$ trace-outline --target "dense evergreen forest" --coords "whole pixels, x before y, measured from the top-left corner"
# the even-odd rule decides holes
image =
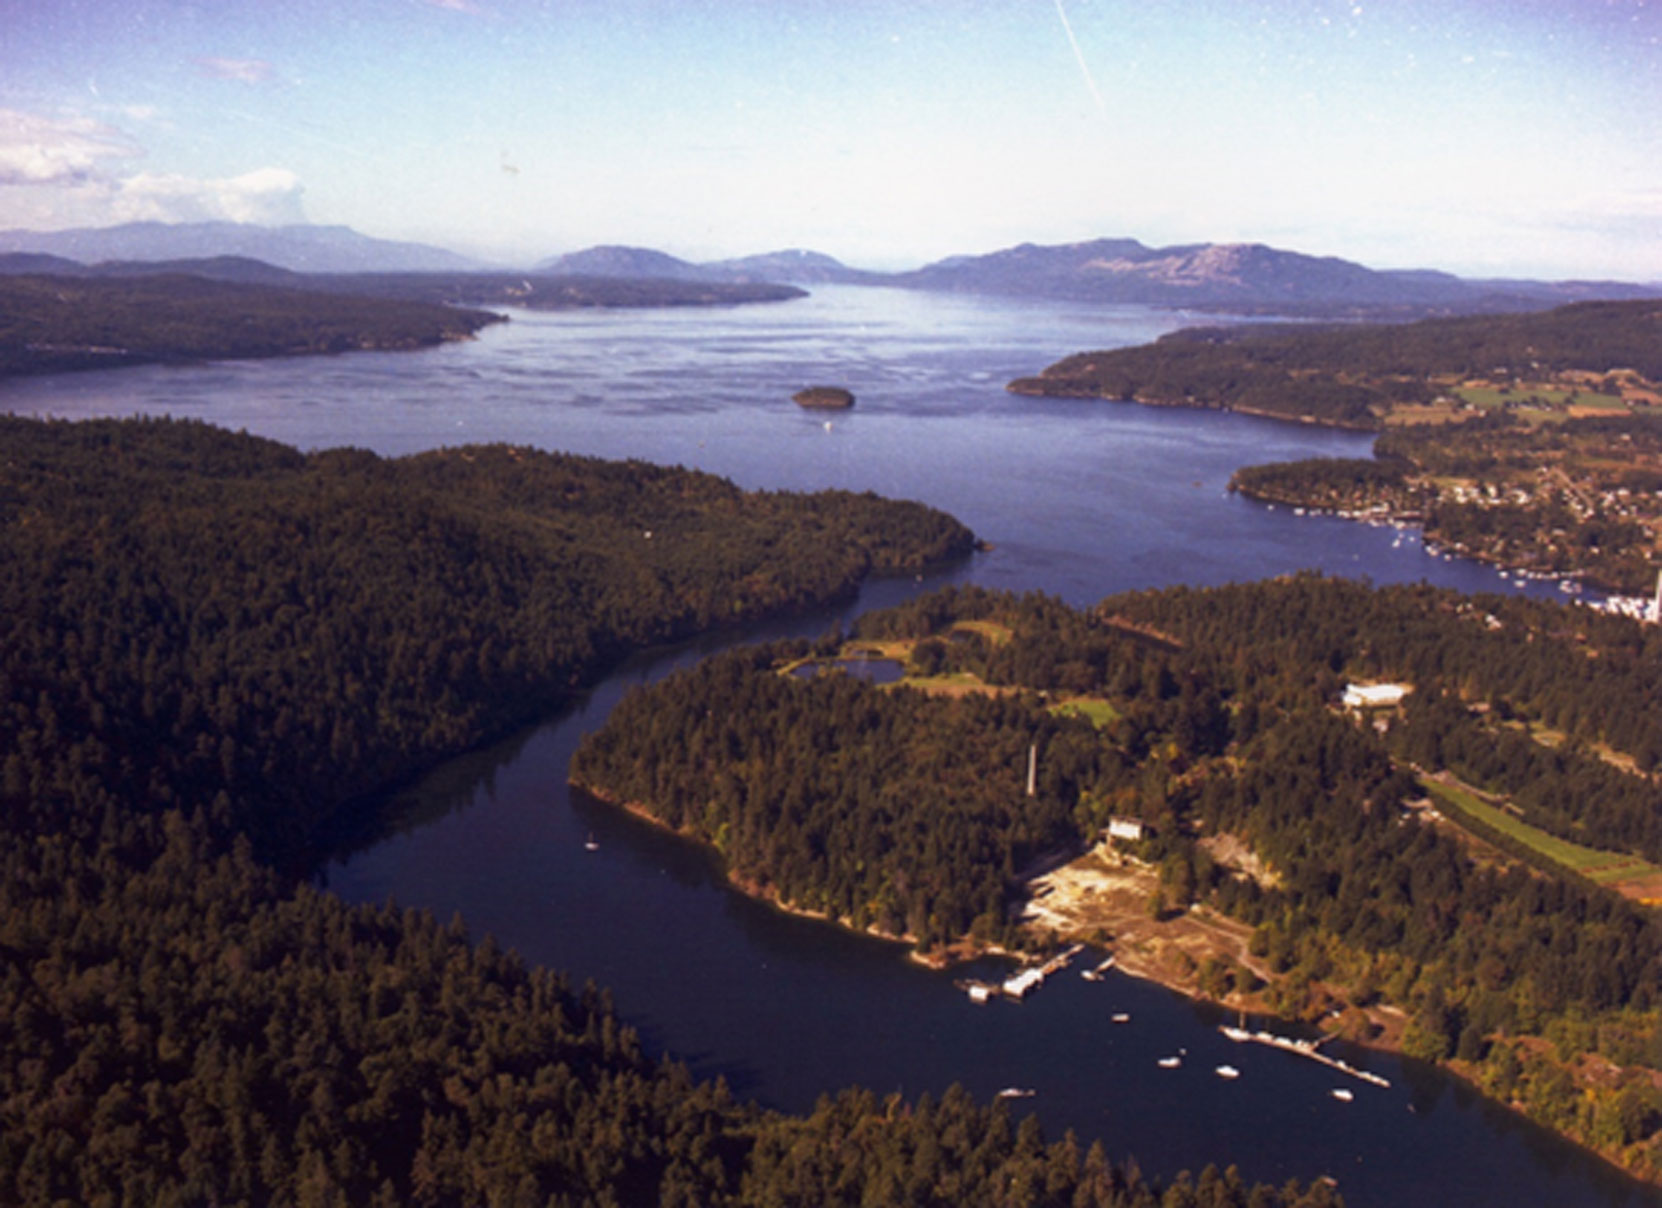
[[[1231,409],[1351,427],[1377,428],[1388,413],[1404,404],[1429,402],[1436,395],[1431,378],[1530,378],[1576,371],[1601,375],[1617,368],[1631,369],[1650,382],[1662,381],[1662,304],[1646,301],[1580,303],[1541,313],[1430,319],[1408,324],[1210,328],[1185,329],[1139,347],[1078,353],[1008,387],[1018,393],[1068,397],[1085,397]]]
[[[108,278],[0,275],[0,376],[112,367],[146,363],[265,357],[372,349],[409,349],[467,337],[501,316],[426,301],[355,296],[179,275]]]
[[[1566,869],[1480,844],[1425,812],[1425,779],[1446,771],[1504,799],[1535,828],[1594,848],[1662,860],[1662,813],[1652,769],[1662,755],[1662,723],[1638,703],[1662,700],[1662,641],[1655,627],[1518,598],[1467,599],[1426,587],[1386,588],[1303,576],[1243,587],[1134,593],[1083,614],[1046,599],[957,589],[859,620],[855,641],[905,641],[917,684],[880,688],[834,673],[803,680],[783,671],[816,651],[796,643],[735,652],[633,694],[577,752],[573,779],[716,844],[739,883],[931,946],[960,937],[1010,941],[1023,860],[1052,845],[1083,850],[1115,813],[1137,816],[1157,832],[1140,853],[1160,866],[1167,904],[1198,902],[1253,925],[1253,949],[1276,975],[1263,1001],[1289,1014],[1329,1015],[1388,1002],[1410,1013],[1405,1047],[1432,1060],[1452,1060],[1488,1090],[1652,1179],[1662,1171],[1662,921],[1651,911]],[[1411,683],[1407,707],[1378,730],[1336,709],[1344,676]],[[1224,833],[1243,839],[1275,875],[1259,878],[1219,863],[1202,841]],[[1081,694],[1111,706],[1101,728],[1054,707]],[[1021,789],[1028,743],[1044,752],[1035,797]],[[1565,741],[1544,744],[1529,725],[1558,726]]]
[[[1047,1144],[1034,1123],[956,1091],[907,1103],[850,1090],[799,1119],[761,1111],[643,1051],[602,990],[575,986],[417,911],[351,906],[289,880],[273,862],[352,800],[543,709],[624,650],[712,625],[829,599],[873,572],[913,567],[968,550],[971,534],[943,514],[862,494],[746,494],[708,475],[490,446],[388,461],[354,449],[311,454],[193,423],[142,420],[69,424],[0,419],[0,1101],[0,1202],[23,1205],[770,1204],[902,1203],[1317,1208],[1339,1202],[1327,1187],[1247,1188],[1231,1170],[1155,1184],[1069,1137]]]
[[[0,787],[13,815],[44,831],[93,831],[104,812],[203,806],[224,834],[248,833],[262,852],[291,849],[344,802],[546,711],[598,667],[647,643],[848,594],[867,573],[907,569],[968,552],[974,537],[949,517],[921,506],[844,492],[746,494],[712,475],[494,446],[445,450],[390,462],[358,449],[303,455],[282,445],[193,423],[135,420],[70,424],[0,418],[0,500],[6,572],[0,579],[0,630],[5,658]]]

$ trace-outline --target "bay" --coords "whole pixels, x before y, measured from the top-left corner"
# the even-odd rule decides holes
[[[949,580],[1053,593],[1078,606],[1133,587],[1243,581],[1305,569],[1490,591],[1520,591],[1487,567],[1425,555],[1414,536],[1328,517],[1296,516],[1227,494],[1228,474],[1244,463],[1321,455],[1365,456],[1370,437],[1236,415],[1009,396],[1002,385],[1076,350],[1142,342],[1189,320],[1171,313],[825,287],[801,302],[726,310],[521,313],[473,341],[422,352],[149,368],[33,379],[0,385],[0,409],[32,415],[186,415],[310,448],[357,444],[388,456],[483,440],[700,467],[756,489],[843,487],[923,500],[960,516],[993,548],[928,577],[872,582],[849,605],[636,656],[556,719],[447,764],[382,804],[374,828],[338,838],[318,878],[349,900],[395,900],[463,919],[536,961],[609,987],[647,1041],[772,1106],[804,1111],[821,1094],[855,1083],[911,1096],[960,1082],[984,1098],[1009,1085],[1035,1090],[1016,1110],[1037,1112],[1052,1137],[1068,1127],[1164,1175],[1217,1160],[1262,1180],[1333,1175],[1350,1204],[1622,1205],[1651,1202],[1650,1194],[1583,1153],[1422,1064],[1354,1050],[1343,1055],[1391,1080],[1390,1090],[1354,1083],[1296,1056],[1224,1040],[1214,1011],[1118,974],[1093,985],[1067,972],[1024,1004],[972,1005],[947,975],[912,965],[900,948],[780,913],[727,890],[710,855],[565,789],[571,749],[627,689],[735,641],[820,632]],[[796,408],[789,395],[808,384],[844,385],[859,397],[854,409],[829,416]],[[1155,1060],[1182,1049],[1184,1065],[1162,1070]],[[1211,1072],[1225,1061],[1242,1071],[1233,1082]],[[1339,1084],[1355,1091],[1348,1105],[1329,1094]]]

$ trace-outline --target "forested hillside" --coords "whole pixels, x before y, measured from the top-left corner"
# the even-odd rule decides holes
[[[176,274],[112,278],[0,274],[0,376],[113,367],[147,363],[266,357],[372,349],[409,349],[464,338],[502,316],[424,301],[353,296]]]
[[[1471,378],[1508,382],[1576,373],[1602,376],[1616,369],[1632,370],[1651,384],[1662,380],[1662,304],[1649,300],[1630,302],[1588,302],[1533,314],[1468,316],[1398,324],[1185,329],[1139,347],[1078,353],[1008,387],[1016,393],[1232,409],[1351,427],[1376,428],[1398,407],[1431,402],[1443,387]]]
[[[310,454],[198,424],[157,421],[54,423],[0,418],[0,515],[5,571],[0,577],[0,649],[5,652],[0,788],[12,816],[39,830],[94,829],[106,810],[205,809],[220,834],[250,833],[262,851],[293,846],[343,803],[546,710],[597,667],[640,645],[849,593],[866,573],[907,569],[969,551],[972,535],[948,517],[920,506],[847,493],[747,495],[709,475],[496,446],[448,450],[392,462],[352,449]]]
[[[573,779],[716,845],[738,884],[922,943],[1013,941],[1023,861],[1048,847],[1084,851],[1114,814],[1132,814],[1156,830],[1140,854],[1160,867],[1164,906],[1199,903],[1253,926],[1253,951],[1274,976],[1256,1002],[1287,1014],[1348,1018],[1383,1001],[1409,1013],[1406,1048],[1433,1060],[1454,1060],[1492,1092],[1653,1179],[1662,1169],[1662,920],[1632,899],[1549,857],[1551,843],[1483,829],[1483,842],[1427,812],[1422,798],[1448,774],[1501,802],[1537,836],[1559,836],[1633,870],[1662,863],[1662,801],[1648,770],[1662,754],[1662,724],[1635,703],[1659,699],[1662,653],[1654,627],[1511,597],[1472,601],[1427,587],[1382,589],[1304,576],[1245,587],[1140,593],[1111,599],[1089,615],[1047,600],[959,589],[860,619],[855,645],[877,641],[910,662],[914,680],[883,689],[841,674],[803,680],[784,672],[813,651],[795,643],[732,653],[633,694],[577,752]],[[1344,676],[1412,684],[1406,707],[1379,732],[1336,708]],[[1219,860],[1212,836],[1242,841],[1274,876],[1252,875]],[[1028,744],[1044,752],[1035,796],[1021,789]],[[1226,976],[1220,994],[1252,980]]]

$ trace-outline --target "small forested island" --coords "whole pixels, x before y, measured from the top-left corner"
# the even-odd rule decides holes
[[[799,406],[809,409],[847,409],[854,405],[855,397],[851,392],[841,387],[827,386],[812,386],[794,393],[792,398]]]
[[[269,357],[371,349],[396,350],[423,347],[466,338],[502,316],[429,302],[355,296],[258,284],[213,280],[185,273],[128,277],[92,278],[61,276],[0,276],[0,376],[126,366],[145,363]]]
[[[1341,1201],[1327,1184],[1250,1188],[1230,1169],[1156,1182],[1069,1137],[1047,1143],[1036,1122],[956,1090],[907,1102],[849,1089],[799,1118],[758,1109],[643,1048],[603,989],[579,987],[419,911],[350,906],[283,871],[314,828],[355,817],[363,797],[558,702],[602,666],[646,643],[833,598],[870,573],[912,569],[968,551],[972,534],[939,511],[848,492],[747,494],[707,474],[489,445],[388,461],[358,449],[308,453],[196,423],[148,420],[69,423],[0,418],[0,1021],[0,1202],[22,1205],[145,1203],[847,1205],[876,1202],[958,1205],[1015,1196],[1039,1205],[1330,1208]]]
[[[858,621],[852,635],[735,650],[628,696],[576,752],[573,783],[717,848],[735,884],[784,906],[911,941],[932,960],[997,949],[1045,952],[1063,941],[1109,943],[1122,967],[1230,1005],[1309,1020],[1334,1033],[1444,1063],[1490,1094],[1651,1182],[1662,1180],[1662,824],[1655,774],[1662,761],[1662,719],[1642,704],[1662,699],[1662,633],[1621,618],[1522,598],[1466,597],[1423,586],[1380,589],[1307,575],[1246,586],[1130,593],[1083,612],[1044,598],[955,588]],[[834,668],[849,654],[897,660],[907,675],[883,688]],[[1381,708],[1346,682],[1396,684]]]

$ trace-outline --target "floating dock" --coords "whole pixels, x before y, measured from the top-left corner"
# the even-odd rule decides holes
[[[1362,1081],[1387,1089],[1391,1085],[1388,1080],[1369,1071],[1358,1069],[1339,1059],[1328,1056],[1317,1049],[1322,1040],[1301,1040],[1280,1036],[1264,1031],[1249,1032],[1242,1028],[1225,1025],[1218,1030],[1227,1038],[1238,1043],[1258,1043],[1308,1058]]]
[[[1067,967],[1075,956],[1084,948],[1084,944],[1076,944],[1041,964],[1023,968],[1000,983],[965,980],[958,982],[958,986],[967,992],[973,1002],[986,1003],[995,994],[1020,1001],[1037,988],[1051,975]]]

